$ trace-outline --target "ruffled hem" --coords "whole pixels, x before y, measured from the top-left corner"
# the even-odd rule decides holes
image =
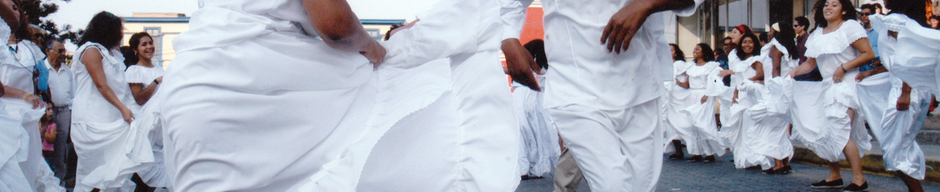
[[[793,139],[799,140],[820,157],[829,161],[837,161],[844,158],[842,151],[850,139],[855,140],[861,156],[870,148],[870,138],[864,128],[863,115],[857,115],[853,123],[846,112],[849,108],[845,105],[836,101],[828,94],[833,88],[829,81],[819,82],[795,82],[791,77],[785,80],[790,82],[790,89],[794,92],[801,92],[791,98],[791,119],[793,123]]]
[[[807,49],[804,56],[812,58],[817,58],[821,55],[828,54],[837,54],[842,52],[846,49],[850,47],[852,43],[862,38],[867,38],[867,34],[864,28],[856,21],[851,19],[842,23],[839,29],[824,35],[822,29],[816,30],[811,34],[807,41],[806,47]]]
[[[149,164],[154,162],[153,152],[149,138],[150,130],[157,121],[147,115],[141,115],[141,118],[134,121],[129,125],[122,119],[111,123],[72,123],[73,131],[82,132],[72,136],[77,148],[84,148],[80,151],[90,150],[97,151],[104,151],[105,156],[99,158],[105,158],[99,162],[106,162],[90,169],[92,169],[77,182],[82,186],[100,188],[121,188],[132,174],[146,170]],[[119,138],[101,143],[103,141],[94,141],[95,138]],[[108,148],[85,148],[95,146]],[[89,141],[84,139],[94,139]]]

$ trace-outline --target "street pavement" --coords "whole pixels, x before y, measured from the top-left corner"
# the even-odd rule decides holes
[[[688,163],[684,161],[670,161],[664,156],[664,164],[657,190],[662,192],[683,191],[785,191],[842,192],[841,188],[837,190],[811,189],[809,184],[823,179],[828,176],[828,168],[794,163],[792,165],[794,173],[783,175],[764,175],[758,170],[735,169],[733,163],[728,160],[732,159],[732,154],[727,154],[714,163]],[[893,176],[865,174],[866,179],[869,183],[869,191],[874,192],[899,192],[908,190],[901,180]],[[554,190],[550,175],[544,178],[525,180],[520,183],[517,192],[546,192]],[[922,182],[925,191],[935,191],[940,192],[940,184]],[[842,175],[846,184],[851,183],[851,170],[842,170]],[[587,183],[582,180],[578,191],[589,191]]]

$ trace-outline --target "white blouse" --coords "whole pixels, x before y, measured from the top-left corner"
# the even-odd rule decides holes
[[[144,87],[148,87],[154,80],[164,75],[164,71],[161,67],[157,66],[149,67],[145,67],[138,65],[133,65],[128,67],[124,74],[126,79],[128,83],[141,83]]]
[[[831,78],[836,70],[840,70],[841,65],[854,59],[860,54],[858,50],[851,46],[856,41],[863,38],[867,38],[866,30],[856,20],[846,20],[839,28],[832,32],[824,34],[822,29],[815,30],[809,37],[807,41],[807,49],[805,56],[811,58],[816,58],[817,64],[823,78],[826,79]],[[858,69],[850,69],[843,79],[853,79],[858,73]]]

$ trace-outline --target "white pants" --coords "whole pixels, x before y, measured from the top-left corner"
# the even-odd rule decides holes
[[[603,110],[576,104],[547,109],[549,113],[556,122],[559,132],[576,159],[592,191],[654,191],[660,175],[662,166],[663,140],[663,130],[659,125],[661,117],[660,110],[661,105],[658,98],[630,108],[619,110]]]

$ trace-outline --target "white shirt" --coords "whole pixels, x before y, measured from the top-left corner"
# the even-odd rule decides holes
[[[672,68],[665,33],[665,13],[655,13],[650,16],[633,38],[628,50],[619,54],[607,52],[606,46],[600,43],[602,33],[613,14],[633,0],[619,0],[587,3],[579,1],[542,0],[544,14],[545,50],[552,69],[546,83],[544,107],[549,108],[573,104],[585,105],[601,109],[625,109],[655,99],[663,95],[662,81],[672,77]],[[515,26],[521,23],[518,19],[525,19],[517,14],[506,15],[514,11],[503,10],[504,25]],[[702,0],[695,0],[695,5],[676,11],[678,15],[685,16],[692,15]],[[504,5],[513,4],[516,10],[523,9],[529,5],[518,6],[522,3],[503,2]],[[522,27],[509,27],[512,31],[504,34],[517,34]],[[526,0],[523,3],[530,3]]]
[[[59,70],[57,70],[50,64],[48,60],[44,60],[44,64],[47,68],[49,72],[48,83],[50,88],[49,93],[50,91],[51,100],[56,107],[64,107],[70,105],[74,96],[75,90],[75,82],[73,76],[72,71],[70,67],[64,64],[60,64]]]
[[[161,67],[157,66],[149,67],[145,67],[138,65],[133,65],[128,67],[125,73],[125,78],[128,83],[141,83],[144,87],[148,87],[155,79],[164,76],[164,71]]]

